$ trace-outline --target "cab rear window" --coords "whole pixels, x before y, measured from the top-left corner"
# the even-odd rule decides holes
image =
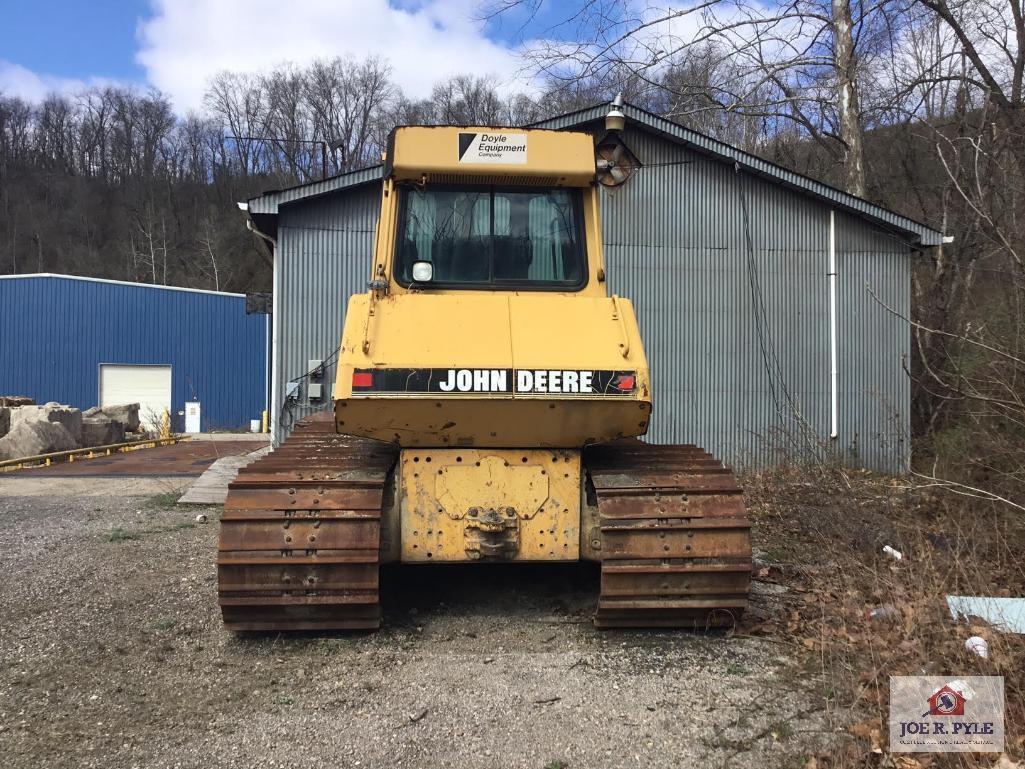
[[[402,191],[395,274],[401,284],[413,284],[412,266],[417,261],[431,262],[433,275],[429,285],[471,288],[550,288],[564,290],[582,286],[585,278],[581,196],[579,190],[561,188],[539,189],[508,189],[488,187],[443,187],[427,188],[405,187]]]

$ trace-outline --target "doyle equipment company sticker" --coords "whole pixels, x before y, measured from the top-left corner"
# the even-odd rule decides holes
[[[527,135],[522,133],[490,132],[460,132],[458,136],[459,164],[527,164]]]
[[[962,677],[916,676],[891,676],[890,681],[890,708],[889,731],[891,752],[1002,752],[1004,745],[1004,680],[1002,676],[966,676]]]

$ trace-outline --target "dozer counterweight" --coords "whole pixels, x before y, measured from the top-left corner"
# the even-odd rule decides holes
[[[333,412],[305,420],[279,448],[241,472],[226,500],[218,552],[219,598],[226,626],[238,630],[365,629],[379,626],[378,563],[601,561],[601,590],[594,622],[601,627],[713,627],[733,624],[746,605],[751,563],[749,531],[741,490],[731,471],[697,446],[657,446],[637,440],[649,429],[652,405],[650,373],[632,303],[609,293],[603,256],[593,140],[586,133],[461,127],[401,127],[390,136],[372,270],[367,293],[350,298],[338,356]]]

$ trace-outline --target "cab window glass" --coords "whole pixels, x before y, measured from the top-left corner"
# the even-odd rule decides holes
[[[481,188],[476,189],[406,188],[404,192],[396,273],[402,283],[411,283],[412,263],[426,260],[433,265],[433,284],[479,288],[508,287],[512,285],[569,287],[580,285],[584,274],[579,191],[563,189],[510,190]]]

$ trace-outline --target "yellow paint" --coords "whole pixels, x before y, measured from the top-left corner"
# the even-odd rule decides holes
[[[444,126],[440,127],[409,126],[397,128],[393,134],[392,157],[385,163],[395,181],[431,182],[434,177],[457,175],[468,179],[479,178],[511,181],[542,180],[555,186],[588,186],[596,176],[592,138],[584,133],[531,129]],[[527,164],[500,164],[459,162],[459,137],[460,133],[528,135]]]
[[[583,133],[514,129],[411,127],[397,129],[389,144],[369,292],[349,298],[337,369],[335,410],[337,431],[394,442],[403,447],[394,490],[383,510],[382,558],[415,562],[453,562],[487,558],[526,561],[598,558],[596,511],[581,508],[581,446],[645,433],[650,421],[652,397],[650,374],[633,306],[628,299],[608,296],[592,136]],[[577,291],[410,288],[396,282],[393,270],[402,195],[412,186],[440,184],[457,185],[574,186],[581,195],[586,279]],[[389,369],[485,369],[551,371],[632,371],[637,378],[634,392],[620,395],[549,393],[538,394],[352,393],[354,369]],[[527,136],[527,162],[507,165],[459,162],[459,133],[492,131]]]
[[[650,418],[651,396],[648,367],[630,300],[565,295],[545,292],[448,292],[389,295],[376,301],[372,349],[366,354],[362,350],[368,296],[352,296],[346,320],[336,386],[337,431],[399,443],[404,446],[551,446],[576,447],[645,433]],[[355,368],[454,368],[636,370],[638,387],[631,395],[591,396],[561,394],[514,396],[510,394],[473,396],[464,395],[352,396],[352,373]]]
[[[440,449],[406,449],[400,459],[401,560],[409,562],[444,562],[478,560],[506,560],[521,561],[578,560],[580,552],[580,451]],[[494,532],[492,539],[505,541],[509,548],[501,555],[490,558],[479,549],[481,540],[488,541],[489,532]]]

